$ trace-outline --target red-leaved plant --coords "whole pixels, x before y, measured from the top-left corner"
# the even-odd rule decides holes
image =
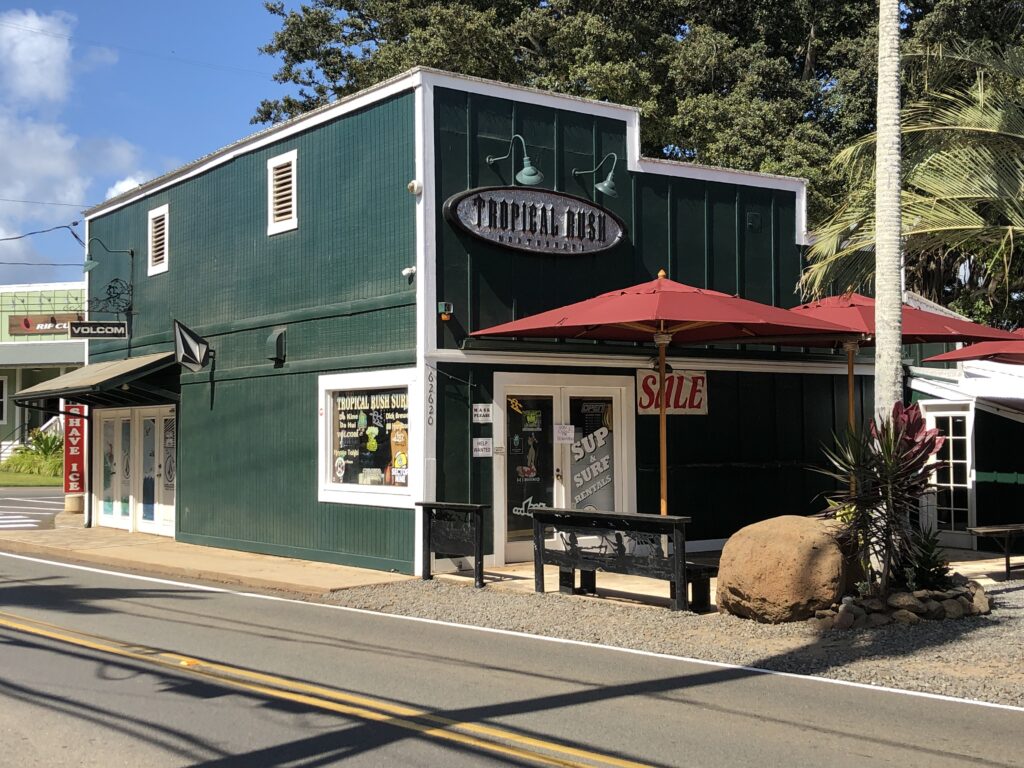
[[[883,595],[888,594],[891,573],[896,562],[911,556],[912,533],[918,528],[921,497],[930,489],[931,458],[942,446],[944,439],[936,429],[928,429],[918,405],[905,406],[898,402],[894,406],[890,417],[870,425],[870,430],[847,433],[843,438],[837,437],[835,449],[824,449],[831,467],[822,471],[837,481],[839,488],[829,497],[832,508],[842,511],[836,517],[842,521],[866,576],[868,590]]]

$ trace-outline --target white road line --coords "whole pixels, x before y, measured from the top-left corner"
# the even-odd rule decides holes
[[[911,690],[901,689],[822,677],[760,668],[635,649],[624,648],[582,641],[538,635],[517,631],[475,626],[424,618],[384,613],[364,609],[310,602],[277,596],[246,592],[120,572],[93,567],[66,563],[10,553],[0,552],[0,556],[100,574],[209,592],[229,594],[243,597],[282,602],[303,606],[353,613],[381,618],[435,625],[476,632],[514,637],[529,640],[592,648],[606,651],[752,673],[855,688],[871,692],[881,692],[953,703],[1024,713],[1024,707]]]
[[[36,503],[48,505],[63,505],[63,497],[41,497],[25,498],[3,497],[0,501],[7,502],[15,502]],[[49,501],[48,499],[61,499],[59,500]]]
[[[7,514],[14,513],[30,515],[47,516],[54,516],[60,512],[53,510],[44,510],[28,508],[12,507],[0,507],[0,514]]]

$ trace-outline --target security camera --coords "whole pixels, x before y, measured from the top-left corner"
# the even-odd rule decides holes
[[[419,195],[422,191],[423,187],[421,181],[414,179],[409,181],[407,185],[407,189],[411,194],[415,195]]]
[[[416,274],[417,268],[416,266],[409,266],[401,269],[401,275],[408,278]]]

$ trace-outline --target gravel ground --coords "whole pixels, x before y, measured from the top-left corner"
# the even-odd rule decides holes
[[[675,613],[663,608],[552,593],[540,594],[481,589],[438,579],[428,582],[412,581],[339,591],[323,596],[322,602],[394,614],[420,617],[763,668],[1024,707],[1024,580],[991,586],[992,614],[953,621],[922,622],[916,626],[890,625],[876,629],[818,632],[805,623],[767,625],[727,615]]]

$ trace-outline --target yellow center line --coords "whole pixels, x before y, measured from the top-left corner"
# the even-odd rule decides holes
[[[178,653],[75,631],[52,624],[0,611],[0,626],[93,650],[181,671],[241,689],[359,718],[387,724],[414,731],[428,737],[548,765],[578,768],[597,765],[619,768],[646,768],[645,764],[524,735],[489,725],[452,720],[415,708],[326,687],[183,655]]]

